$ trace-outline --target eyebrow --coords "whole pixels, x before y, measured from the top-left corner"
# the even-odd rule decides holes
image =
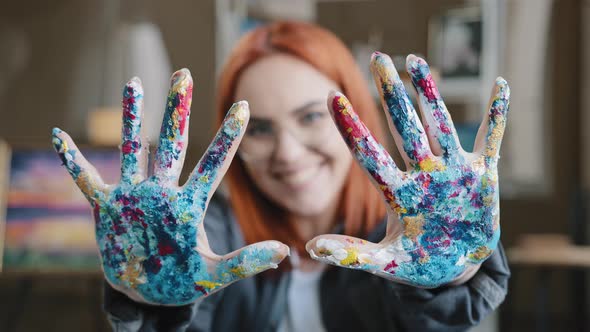
[[[297,114],[302,112],[313,106],[319,105],[323,103],[325,101],[321,100],[312,100],[296,108],[289,112],[289,115],[297,115]],[[254,117],[250,117],[250,122],[254,121],[263,123],[266,122],[270,122],[270,120],[266,118]]]
[[[315,106],[323,103],[325,101],[321,100],[313,100],[306,103],[301,106],[296,108],[290,112],[288,113],[293,114],[295,114],[300,113],[313,106]]]

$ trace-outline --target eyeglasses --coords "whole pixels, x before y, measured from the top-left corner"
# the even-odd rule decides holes
[[[309,109],[296,112],[290,114],[280,122],[264,119],[251,118],[239,148],[238,152],[243,161],[250,162],[264,160],[271,157],[277,148],[278,142],[284,131],[288,133],[301,144],[307,147],[312,147],[323,146],[327,143],[326,138],[333,134],[340,136],[337,129],[327,110],[313,110]]]

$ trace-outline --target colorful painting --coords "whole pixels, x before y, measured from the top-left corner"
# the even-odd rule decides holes
[[[7,203],[7,209],[4,242],[3,270],[49,270],[54,271],[100,269],[100,264],[95,237],[95,228],[91,210],[87,201],[53,152],[49,147],[45,149],[14,149],[12,153]],[[120,152],[113,148],[84,148],[86,156],[100,172],[106,181],[110,183],[117,182],[120,175]]]

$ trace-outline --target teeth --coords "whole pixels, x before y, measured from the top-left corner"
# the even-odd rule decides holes
[[[316,174],[318,170],[318,167],[309,167],[305,169],[283,177],[283,180],[291,184],[295,184],[295,185],[304,183],[313,178]]]

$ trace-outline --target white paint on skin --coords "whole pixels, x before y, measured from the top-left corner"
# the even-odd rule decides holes
[[[346,246],[340,242],[335,240],[321,238],[317,241],[316,246],[318,249],[322,249],[330,252],[334,252],[337,250],[342,249]]]

